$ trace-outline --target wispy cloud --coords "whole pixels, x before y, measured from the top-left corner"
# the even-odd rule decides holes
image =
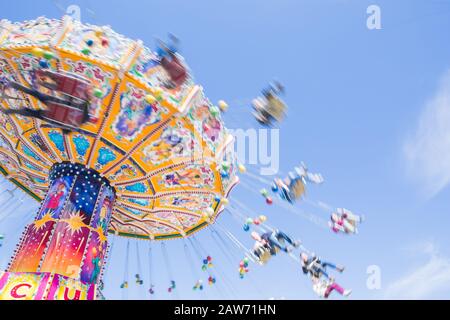
[[[414,134],[408,137],[404,145],[404,153],[406,160],[407,169],[410,176],[421,185],[422,190],[427,197],[431,197],[435,195],[450,183],[450,71],[449,69],[442,79],[437,91],[431,99],[425,105],[424,110],[420,116],[418,126]]]
[[[450,259],[439,254],[439,251],[433,242],[427,242],[415,249],[421,253],[428,255],[429,259],[425,264],[408,273],[392,283],[384,290],[384,298],[389,299],[424,299],[431,298],[431,295],[437,293],[445,291],[450,292]]]

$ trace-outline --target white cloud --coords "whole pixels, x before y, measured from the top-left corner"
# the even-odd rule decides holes
[[[406,160],[407,169],[411,177],[421,185],[423,191],[427,197],[432,197],[450,183],[450,69],[444,76],[437,91],[434,95],[426,104],[424,110],[420,116],[418,126],[415,133],[407,139],[404,145],[404,153]]]
[[[389,299],[426,299],[431,297],[431,295],[444,291],[450,292],[450,259],[440,255],[435,245],[431,242],[427,242],[415,249],[418,250],[423,254],[427,254],[429,257],[428,261],[423,265],[390,284],[384,292],[384,298]]]

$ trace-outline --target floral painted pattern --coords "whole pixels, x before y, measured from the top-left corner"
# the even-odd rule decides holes
[[[14,23],[4,20],[0,22],[0,26],[2,30],[4,29],[8,30],[7,37],[3,39],[2,46],[11,46],[44,45],[54,38],[61,24],[61,21],[47,19],[43,17],[40,17],[35,20],[26,21],[22,23]]]
[[[15,173],[19,172],[19,168],[18,164],[14,161],[12,161],[9,157],[5,156],[2,154],[0,154],[0,165],[10,173]]]
[[[130,185],[125,187],[125,190],[133,192],[143,193],[147,192],[148,188],[147,187],[144,183],[135,183],[137,184]]]
[[[77,21],[72,21],[73,27],[66,35],[60,45],[61,48],[68,49],[78,52],[87,52],[84,50],[89,50],[88,56],[91,57],[96,58],[108,63],[118,66],[123,58],[128,54],[133,45],[133,41],[124,37],[116,33],[108,27],[101,27],[83,24]],[[92,41],[92,45],[90,47],[87,43]]]
[[[13,58],[13,60],[17,65],[20,71],[22,76],[26,81],[27,83],[31,84],[32,82],[32,75],[31,71],[37,69],[39,66],[39,59],[31,54],[22,54],[17,58]]]
[[[121,103],[121,109],[116,121],[112,126],[112,130],[116,133],[118,141],[124,139],[132,142],[136,136],[145,128],[161,121],[163,114],[168,113],[167,109],[163,107],[157,102],[150,104],[145,101],[145,92],[136,88],[130,84],[128,84],[129,90],[123,93],[122,94],[120,99]]]
[[[160,197],[159,202],[159,207],[176,207],[178,208],[196,212],[201,212],[207,209],[211,204],[214,200],[214,196],[212,195],[185,194],[180,194],[180,195]]]
[[[205,98],[203,102],[193,107],[190,111],[188,115],[194,124],[197,131],[201,134],[203,138],[208,144],[211,150],[215,152],[218,145],[222,142],[224,135],[224,127],[219,114],[215,115],[210,112],[213,107]]]
[[[117,157],[112,150],[106,147],[101,147],[98,152],[99,154],[97,161],[97,163],[103,166],[115,160]]]
[[[156,86],[162,86],[165,79],[161,76],[162,74],[160,64],[158,59],[156,55],[148,49],[144,48],[141,53],[136,60],[135,64],[131,67],[130,73],[144,82],[153,87]]]
[[[82,135],[78,135],[80,134],[76,135],[72,139],[75,146],[76,151],[78,154],[80,159],[84,159],[85,156],[90,146],[90,144],[89,140]]]
[[[109,178],[111,180],[116,180],[129,179],[133,178],[137,176],[136,169],[136,168],[128,164],[122,164],[119,169],[112,174]]]
[[[149,206],[150,202],[149,200],[145,199],[135,199],[132,198],[128,199],[129,202],[135,204],[145,207]]]
[[[175,169],[168,173],[163,174],[160,178],[158,182],[159,185],[169,188],[180,187],[203,188],[212,188],[214,181],[214,172],[207,166],[189,165],[177,170]]]
[[[40,157],[30,149],[27,146],[23,145],[22,146],[22,150],[24,153],[26,155],[38,161],[41,161]]]
[[[64,143],[64,139],[62,134],[56,131],[53,130],[49,132],[48,135],[50,139],[58,150],[62,153],[65,151]]]
[[[0,128],[3,129],[3,133],[9,137],[15,140],[16,139],[14,130],[13,126],[8,118],[5,114],[0,112]]]
[[[151,163],[154,165],[158,165],[170,159],[181,157],[186,157],[192,155],[192,150],[196,150],[196,144],[189,130],[183,127],[182,122],[178,121],[174,125],[166,127],[162,132],[160,138],[155,141],[144,148],[143,151],[144,156],[142,160],[145,162]]]

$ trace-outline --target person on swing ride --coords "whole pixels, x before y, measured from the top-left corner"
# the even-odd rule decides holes
[[[297,248],[301,245],[300,241],[295,241],[290,238],[287,234],[279,230],[275,230],[266,232],[260,235],[260,234],[256,232],[252,232],[251,236],[255,241],[254,251],[255,255],[259,258],[261,257],[261,248],[269,251],[271,255],[276,255],[277,251],[281,250],[287,253],[292,252],[292,247]],[[285,243],[287,242],[290,246]]]
[[[352,290],[346,290],[341,286],[335,282],[334,277],[330,277],[326,271],[327,267],[333,268],[341,273],[344,271],[344,267],[338,266],[334,264],[329,262],[321,261],[318,256],[312,255],[310,258],[306,253],[302,252],[300,256],[302,270],[304,274],[310,274],[313,285],[313,290],[320,296],[324,298],[328,298],[332,291],[336,291],[342,295],[347,296],[351,294]]]
[[[291,179],[287,178],[283,180],[279,178],[275,178],[272,187],[272,191],[278,193],[281,199],[288,201],[289,203],[293,203],[294,195],[291,191],[290,186],[289,188],[290,185],[294,186],[296,184]]]
[[[263,258],[267,258],[272,254],[270,253],[271,249],[268,244],[264,241],[259,241],[255,239],[255,242],[253,248],[253,252],[256,257],[261,261],[266,260]]]
[[[61,126],[66,131],[79,127],[83,124],[91,120],[89,113],[90,104],[94,92],[91,84],[88,80],[76,75],[62,71],[53,71],[46,68],[39,68],[31,72],[32,80],[31,88],[10,80],[5,78],[0,79],[0,90],[2,94],[2,98],[21,100],[22,98],[12,97],[5,94],[6,90],[15,90],[21,92],[38,100],[47,107],[44,109],[35,109],[24,107],[17,109],[0,109],[3,113],[11,115],[17,114],[22,116],[35,118]]]
[[[161,40],[157,39],[157,44],[156,53],[160,61],[163,57],[167,56],[169,51],[175,54],[178,53],[179,49],[180,41],[176,36],[170,33],[168,35],[169,40],[166,44]]]
[[[173,89],[182,86],[187,79],[188,75],[188,72],[186,67],[179,57],[178,53],[179,41],[174,35],[170,34],[169,35],[170,42],[167,44],[158,39],[158,43],[157,54],[160,60],[160,64],[167,73],[171,81],[166,85],[169,89]]]
[[[300,176],[296,176],[294,173],[290,172],[288,177],[284,178],[286,179],[275,178],[272,187],[272,191],[278,194],[280,198],[292,204],[293,204],[295,200],[299,199],[305,192],[305,184],[303,178]]]
[[[302,163],[300,167],[295,167],[293,172],[289,172],[288,176],[285,179],[275,178],[272,187],[272,191],[280,196],[280,198],[292,204],[298,199],[305,193],[305,186],[307,182],[317,184],[321,184],[324,180],[321,174],[316,173],[314,174],[310,173],[304,164]]]
[[[347,234],[358,234],[357,224],[361,223],[364,219],[364,217],[353,214],[351,211],[343,208],[338,208],[335,212],[331,214],[331,221],[329,221],[329,225],[332,231],[336,233],[341,232]]]
[[[307,167],[302,161],[299,167],[294,167],[295,174],[303,179],[305,184],[307,182],[317,184],[321,184],[325,181],[324,180],[323,176],[319,173],[311,173]]]
[[[352,289],[345,289],[337,283],[335,281],[333,278],[327,279],[322,279],[315,277],[311,277],[313,290],[318,296],[327,299],[333,291],[335,291],[344,296],[348,296],[352,293]]]
[[[285,115],[287,107],[283,101],[281,100],[279,96],[284,93],[284,86],[277,81],[273,81],[275,82],[269,84],[268,87],[262,90],[262,97],[259,97],[253,100],[252,104],[255,111],[254,115],[257,121],[266,126],[271,126],[274,121],[280,122]]]
[[[323,261],[318,257],[313,254],[310,258],[304,251],[300,255],[301,267],[304,274],[309,274],[313,277],[320,278],[323,276],[328,279],[331,279],[327,272],[325,268],[329,267],[336,270],[341,273],[346,269],[342,266],[338,266],[334,264],[329,262]]]

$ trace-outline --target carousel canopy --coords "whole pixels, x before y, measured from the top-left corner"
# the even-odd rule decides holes
[[[181,86],[173,89],[166,86],[168,75],[161,66],[155,53],[144,46],[141,41],[134,41],[114,32],[111,28],[84,24],[66,17],[61,20],[41,18],[16,24],[5,20],[0,21],[0,77],[28,86],[32,83],[31,72],[41,67],[45,59],[47,70],[73,74],[89,80],[97,93],[91,102],[89,113],[95,121],[85,123],[79,128],[67,134],[53,124],[34,118],[0,113],[0,172],[35,199],[41,201],[48,188],[50,170],[55,163],[81,164],[95,170],[113,186],[117,196],[109,231],[119,235],[149,239],[167,239],[188,235],[213,222],[221,210],[229,191],[238,182],[231,138],[220,117],[220,110],[204,96],[202,88],[194,83],[191,77]],[[17,109],[25,107],[35,109],[46,109],[39,100],[8,88],[2,94],[2,109]]]

